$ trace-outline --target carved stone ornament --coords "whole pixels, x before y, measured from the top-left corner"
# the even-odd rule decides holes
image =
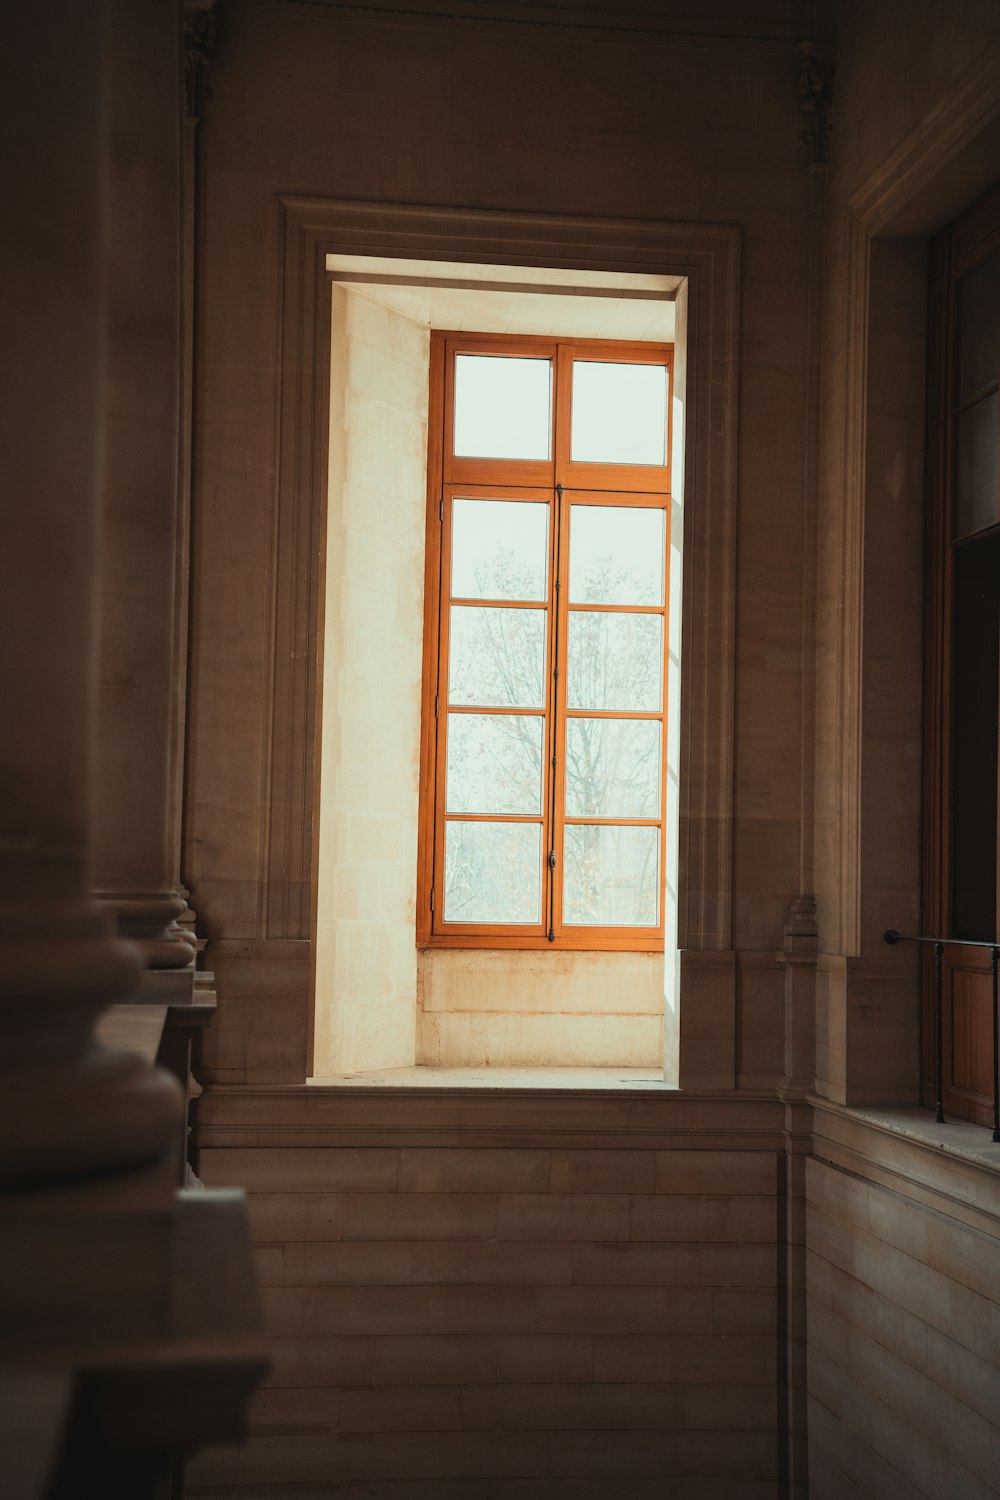
[[[801,58],[796,85],[801,112],[810,118],[810,128],[800,132],[800,140],[811,147],[813,162],[826,162],[829,158],[830,116],[835,69],[831,60],[813,56],[809,42],[800,42]]]
[[[197,118],[199,69],[211,62],[215,48],[216,35],[215,0],[184,0],[183,10],[184,66],[185,109],[188,118]]]
[[[812,894],[803,894],[796,897],[791,904],[785,926],[785,938],[815,938],[817,934],[817,902]]]

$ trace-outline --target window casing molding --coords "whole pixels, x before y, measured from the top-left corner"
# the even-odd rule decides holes
[[[683,671],[678,724],[680,779],[678,870],[670,875],[677,897],[677,938],[683,982],[700,994],[711,991],[711,1019],[701,1003],[687,1012],[699,1027],[682,1025],[667,1069],[686,1088],[732,1088],[735,1080],[735,974],[731,956],[733,763],[740,237],[738,226],[551,216],[362,203],[289,196],[279,200],[278,361],[275,408],[267,719],[263,741],[262,796],[268,809],[261,851],[260,928],[270,941],[308,942],[315,918],[317,730],[329,392],[329,283],[324,260],[329,253],[647,273],[685,278],[677,308],[686,325],[686,356],[674,374],[685,386],[685,421],[677,438],[684,451],[685,513],[682,538],[676,510],[672,532],[684,556]],[[312,1070],[305,1042],[310,1023],[311,993],[303,993],[303,1078]]]

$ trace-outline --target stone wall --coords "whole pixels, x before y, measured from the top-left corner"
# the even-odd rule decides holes
[[[422,584],[426,517],[427,329],[353,290],[333,288],[329,466],[330,476],[325,545],[327,568],[324,607],[318,815],[315,1073],[321,1074],[414,1065],[415,1056],[417,969],[414,924],[422,648]]]
[[[820,1159],[807,1163],[810,1496],[817,1500],[852,1496],[859,1500],[985,1499],[997,1495],[997,1454],[1000,1437],[996,1389],[1000,1224],[995,1193],[980,1206],[940,1196],[942,1182],[925,1175],[920,1199],[913,1195],[913,1183],[890,1177],[891,1186]],[[893,1166],[900,1171],[898,1148]]]
[[[669,1479],[686,1500],[770,1500],[777,1494],[778,1412],[777,1162],[773,1150],[652,1149],[651,1133],[666,1128],[664,1107],[633,1101],[626,1114],[649,1127],[646,1148],[415,1145],[452,1108],[439,1097],[420,1105],[411,1095],[391,1146],[206,1150],[200,1163],[207,1182],[238,1180],[248,1186],[273,1362],[267,1386],[256,1399],[250,1447],[197,1460],[189,1477],[193,1493],[276,1495],[291,1483],[298,1493],[498,1500],[502,1497],[661,1497]],[[505,1109],[509,1129],[528,1124],[537,1134],[556,1123],[551,1110],[520,1097]],[[608,1112],[590,1104],[589,1131],[607,1135]],[[588,1106],[567,1101],[558,1112],[583,1128]],[[341,1104],[341,1118],[373,1109]]]
[[[418,1061],[429,1066],[540,1066],[658,1068],[663,1057],[664,961],[661,954],[471,952],[440,950],[419,955]]]

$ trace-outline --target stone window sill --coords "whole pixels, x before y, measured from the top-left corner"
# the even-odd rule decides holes
[[[491,1067],[451,1069],[418,1066],[313,1077],[309,1082],[310,1087],[349,1089],[386,1088],[400,1090],[447,1089],[507,1092],[511,1090],[584,1090],[657,1090],[674,1092],[664,1080],[663,1071],[628,1068],[576,1068],[572,1067],[512,1068]]]

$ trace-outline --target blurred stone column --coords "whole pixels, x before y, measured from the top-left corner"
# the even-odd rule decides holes
[[[99,504],[105,395],[104,304],[105,38],[100,0],[75,0],[55,17],[46,6],[18,13],[16,65],[7,81],[13,97],[5,176],[5,205],[0,252],[4,289],[3,357],[7,363],[0,443],[4,498],[4,544],[0,551],[0,778],[0,1180],[5,1186],[63,1181],[161,1158],[176,1136],[180,1107],[174,1082],[132,1055],[107,1053],[93,1042],[94,1020],[109,1003],[128,994],[139,972],[135,950],[111,937],[108,920],[88,899]]]
[[[3,1329],[1,1493],[5,1496],[114,1496],[148,1500],[180,1493],[182,1458],[207,1440],[234,1441],[242,1433],[247,1395],[265,1367],[257,1345],[250,1242],[241,1195],[175,1192],[176,1160],[182,1125],[182,1093],[173,1079],[131,1052],[107,1050],[94,1040],[95,1020],[108,1005],[133,993],[142,973],[138,949],[112,936],[110,919],[89,897],[103,452],[107,406],[105,304],[108,33],[104,0],[73,0],[68,5],[24,7],[17,19],[16,66],[10,69],[0,262],[4,291],[0,352],[7,364],[0,415],[3,539],[0,551],[0,1110],[0,1325]],[[132,103],[140,129],[157,103],[149,80],[136,76]]]
[[[117,920],[119,933],[139,943],[148,971],[174,971],[174,978],[146,976],[141,989],[169,1001],[192,992],[194,937],[174,921],[187,906],[179,885],[177,837],[179,787],[176,682],[179,668],[180,548],[178,463],[181,378],[181,16],[177,0],[108,0],[110,85],[108,380],[105,415],[108,454],[103,503],[95,853],[95,894]]]

